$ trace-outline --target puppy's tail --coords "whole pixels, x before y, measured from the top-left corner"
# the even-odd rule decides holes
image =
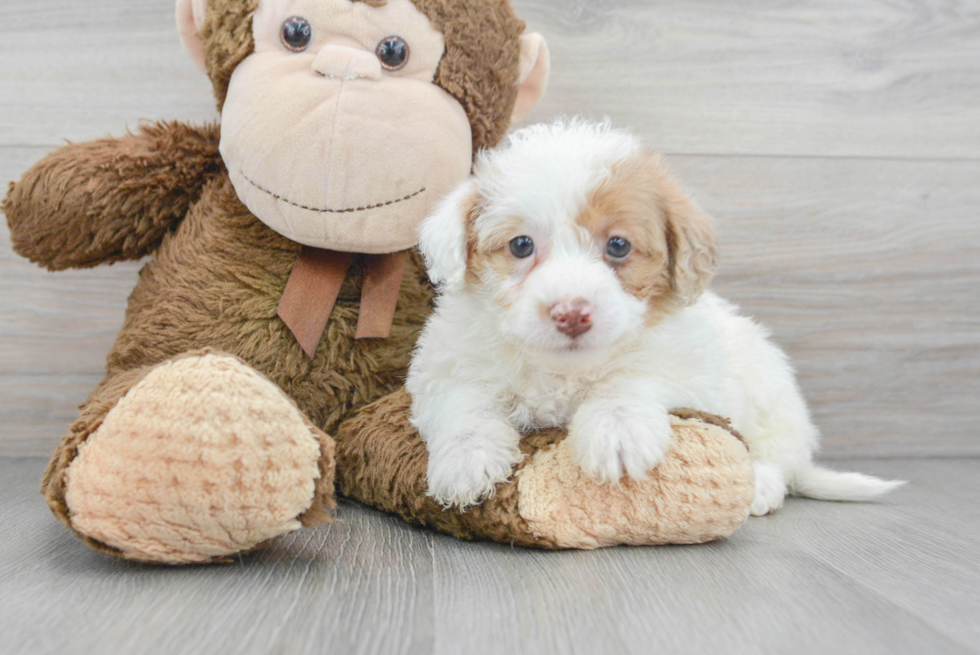
[[[794,494],[820,500],[837,501],[868,501],[885,494],[905,484],[905,481],[888,481],[864,474],[852,472],[840,472],[812,465],[798,472],[790,483],[790,489]]]

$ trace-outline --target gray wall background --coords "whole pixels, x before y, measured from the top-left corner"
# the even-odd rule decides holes
[[[545,120],[559,112],[611,116],[616,123],[633,127],[668,157],[678,175],[718,222],[724,265],[714,288],[766,323],[797,364],[801,381],[823,434],[828,457],[980,455],[980,75],[980,3],[973,0],[739,0],[515,0],[520,14],[551,43],[554,70],[549,96],[531,120]],[[82,3],[47,0],[42,5],[6,2],[0,5],[0,182],[10,180],[61,143],[119,134],[142,118],[203,121],[215,118],[209,83],[184,56],[177,38],[171,0],[101,0]],[[12,253],[6,229],[0,229],[0,456],[49,454],[75,416],[75,407],[98,382],[140,264],[48,275]]]

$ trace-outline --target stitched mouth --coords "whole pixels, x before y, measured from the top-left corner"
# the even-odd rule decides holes
[[[400,203],[409,200],[422,194],[427,190],[424,186],[417,191],[402,197],[387,201],[360,207],[338,209],[330,208],[319,208],[295,202],[283,197],[251,180],[250,178],[240,171],[240,173],[247,182],[259,190],[277,200],[298,208],[319,213],[343,214],[361,212],[388,206]]]

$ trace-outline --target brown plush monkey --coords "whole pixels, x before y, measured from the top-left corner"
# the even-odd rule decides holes
[[[420,480],[414,469],[380,471],[362,455],[383,443],[418,442],[409,426],[377,411],[356,417],[357,410],[400,389],[417,333],[431,308],[432,290],[412,248],[415,226],[441,195],[468,174],[474,149],[496,145],[512,120],[528,113],[542,94],[548,71],[547,49],[539,35],[529,34],[504,0],[177,0],[178,22],[190,55],[209,73],[222,117],[221,127],[195,128],[173,122],[146,127],[131,136],[63,147],[37,164],[11,189],[3,205],[16,251],[53,271],[152,256],[130,298],[125,323],[107,360],[107,377],[90,395],[46,470],[41,489],[56,516],[93,547],[130,560],[170,563],[220,561],[291,530],[327,519],[333,503],[335,443],[327,434],[344,434],[345,492],[388,509],[382,477],[393,476],[416,491]],[[725,495],[723,530],[714,515],[704,524],[690,517],[693,505],[676,506],[695,541],[728,533],[747,516],[744,463],[737,449],[711,483]],[[508,517],[490,514],[480,529],[456,530],[436,518],[428,522],[463,536],[496,538],[554,547],[560,539],[513,538]],[[603,542],[635,542],[620,513]],[[731,472],[736,494],[717,481]],[[357,440],[369,433],[379,438],[370,445]],[[362,421],[340,431],[343,419]]]
[[[492,146],[541,97],[548,70],[547,50],[539,35],[527,34],[506,0],[298,0],[182,0],[177,3],[179,25],[190,52],[212,78],[223,126],[194,128],[174,123],[147,127],[128,137],[67,146],[46,157],[13,186],[3,205],[17,252],[54,271],[153,255],[130,299],[126,320],[107,361],[107,377],[89,397],[46,471],[42,490],[56,515],[92,546],[132,560],[190,563],[228,556],[322,518],[333,503],[333,433],[345,416],[401,386],[416,335],[430,308],[431,288],[415,255],[376,257],[412,248],[416,225],[444,191],[468,176],[473,149]]]

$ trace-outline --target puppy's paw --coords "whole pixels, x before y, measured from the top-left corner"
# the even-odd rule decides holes
[[[755,475],[755,495],[750,510],[752,516],[764,516],[782,507],[787,491],[784,476],[780,467],[776,465],[762,462],[754,462],[753,467]]]
[[[673,433],[667,413],[646,407],[635,407],[627,405],[591,403],[582,406],[576,414],[569,429],[569,436],[573,450],[582,469],[595,480],[605,483],[614,483],[620,480],[624,472],[631,478],[641,480],[662,461],[673,437]]]
[[[493,493],[497,484],[505,481],[510,477],[514,467],[524,458],[519,448],[520,436],[511,426],[498,422],[486,423],[482,425],[476,424],[451,435],[447,434],[437,441],[429,440],[429,461],[427,475],[429,489],[427,494],[445,507],[458,507],[462,509],[478,504]]]

